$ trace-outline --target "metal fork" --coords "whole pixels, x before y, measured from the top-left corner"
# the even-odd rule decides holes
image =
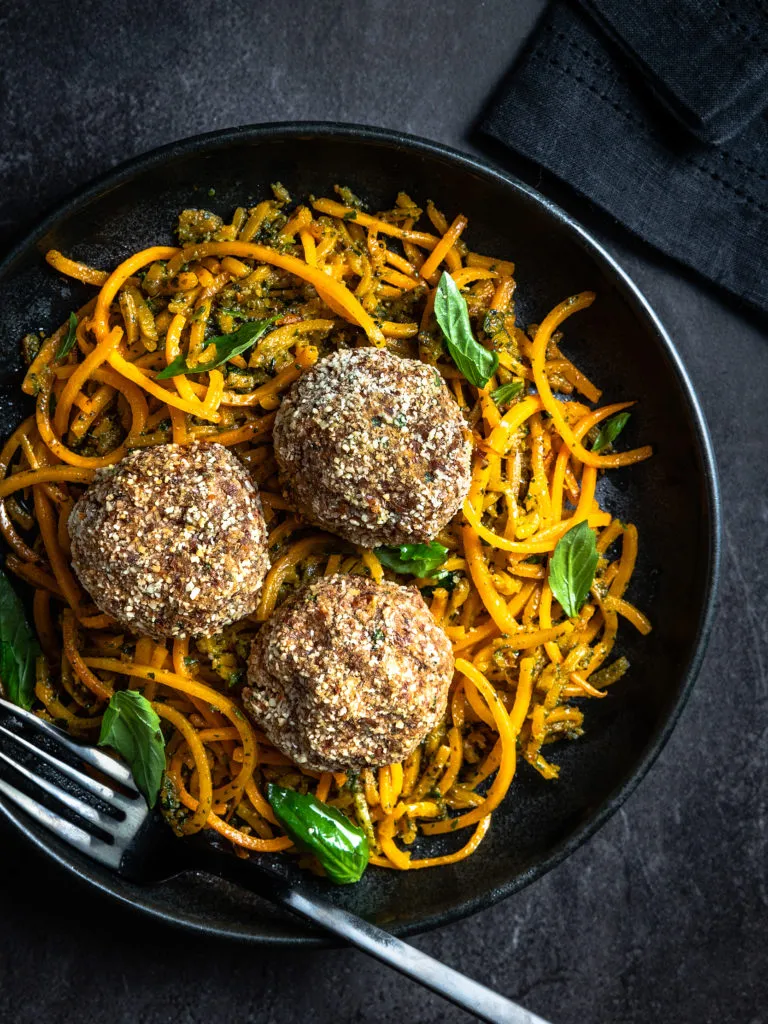
[[[30,816],[77,850],[128,878],[136,873],[131,866],[141,854],[140,836],[150,815],[144,799],[136,792],[130,770],[104,752],[72,740],[62,730],[0,698],[0,707],[21,721],[23,727],[43,737],[83,764],[78,768],[18,732],[0,724],[0,736],[34,757],[74,785],[75,793],[39,774],[4,750],[0,750],[0,762],[22,777],[31,788],[47,795],[83,822],[78,825],[0,776],[0,792]],[[547,1024],[541,1018],[353,914],[317,897],[302,883],[297,871],[284,861],[275,866],[265,857],[245,861],[230,854],[212,853],[215,861],[203,857],[197,867],[233,881],[331,932],[478,1017],[495,1024]],[[108,785],[83,772],[82,765],[91,766],[114,784]],[[94,797],[101,807],[95,806],[83,796]]]

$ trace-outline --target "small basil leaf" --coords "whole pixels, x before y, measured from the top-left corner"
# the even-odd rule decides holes
[[[358,882],[368,865],[369,847],[365,833],[351,822],[342,812],[331,806],[325,804],[310,794],[304,794],[270,783],[267,788],[268,799],[276,816],[297,846],[313,854],[321,864],[330,880],[338,884],[346,884]]]
[[[75,345],[76,339],[76,332],[78,324],[77,318],[75,313],[71,312],[69,317],[67,334],[60,341],[55,357],[54,361],[58,362],[66,357]]]
[[[23,606],[6,576],[0,572],[0,680],[5,697],[13,703],[26,709],[30,708],[34,699],[35,675],[35,661],[42,654],[39,644],[26,619]]]
[[[567,532],[559,541],[551,558],[549,569],[549,584],[553,594],[569,618],[576,617],[587,597],[593,581],[598,561],[598,553],[596,547],[595,534],[586,521],[582,521]]]
[[[160,727],[160,719],[148,700],[135,690],[121,690],[112,695],[103,716],[98,745],[111,747],[124,758],[130,768],[137,787],[144,796],[150,809],[156,803],[165,767],[165,743]]]
[[[476,341],[472,333],[466,301],[450,274],[443,272],[436,291],[434,310],[437,321],[444,335],[449,352],[456,365],[469,382],[478,387],[484,387],[499,366],[499,360],[497,354],[488,350]]]
[[[618,414],[606,421],[600,430],[592,446],[592,451],[599,451],[615,441],[630,418],[630,413],[623,412]]]
[[[522,393],[525,385],[523,380],[514,380],[503,385],[491,392],[491,398],[497,406],[502,406],[508,404]]]
[[[427,577],[433,575],[434,571],[445,561],[448,554],[448,548],[434,541],[427,544],[406,544],[391,546],[383,546],[375,549],[375,553],[382,565],[398,573],[412,575],[418,577]]]
[[[267,319],[249,321],[232,333],[211,338],[205,345],[205,352],[213,345],[216,353],[213,358],[194,366],[189,366],[184,355],[180,354],[165,368],[157,374],[157,379],[167,379],[183,374],[202,373],[219,366],[231,358],[247,350],[262,336],[277,317],[273,316]]]

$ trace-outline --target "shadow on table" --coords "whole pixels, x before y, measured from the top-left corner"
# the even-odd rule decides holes
[[[0,883],[0,1021],[18,1024],[69,1024],[73,1022],[108,1021],[112,1024],[183,1024],[221,1019],[236,1020],[240,1024],[304,1024],[308,1021],[360,1024],[365,1021],[418,1020],[420,1024],[462,1024],[469,1016],[353,950],[258,947],[180,930],[115,902],[57,866],[2,822],[0,826],[0,847],[3,851]]]

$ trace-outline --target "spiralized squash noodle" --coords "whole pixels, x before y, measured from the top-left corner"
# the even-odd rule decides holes
[[[513,263],[467,250],[471,227],[461,214],[450,221],[430,203],[426,230],[415,202],[401,192],[394,209],[371,215],[350,204],[348,190],[288,210],[284,189],[273,198],[237,212],[229,225],[206,211],[186,211],[181,218],[182,245],[145,248],[108,273],[53,251],[46,257],[56,271],[99,288],[95,299],[77,312],[76,344],[62,361],[56,358],[67,324],[45,340],[27,337],[37,349],[22,386],[36,398],[36,413],[17,428],[1,452],[0,527],[9,547],[8,568],[35,588],[34,619],[44,653],[37,667],[37,712],[94,741],[109,694],[126,684],[144,692],[161,716],[168,744],[163,810],[179,835],[214,828],[242,852],[291,850],[263,794],[270,780],[306,791],[350,814],[370,835],[372,864],[403,871],[455,863],[477,850],[522,761],[552,780],[560,769],[546,755],[552,742],[582,734],[585,700],[601,698],[629,667],[623,657],[610,662],[620,616],[645,635],[652,625],[626,598],[637,555],[638,531],[601,507],[597,489],[601,471],[640,462],[651,449],[597,453],[587,446],[602,422],[631,403],[593,407],[602,393],[565,355],[559,330],[595,297],[584,292],[559,303],[529,335],[515,322]],[[431,364],[443,375],[467,420],[476,451],[471,491],[464,508],[438,539],[449,548],[447,581],[416,580],[456,650],[456,673],[444,721],[404,763],[360,773],[315,773],[292,764],[245,718],[238,697],[250,639],[292,590],[314,577],[337,572],[394,578],[371,550],[358,550],[303,523],[281,494],[270,438],[275,411],[293,380],[334,348],[370,344]],[[167,443],[191,444],[204,439],[225,444],[249,467],[262,492],[272,564],[256,614],[213,637],[163,643],[127,634],[89,604],[71,571],[65,518],[97,469],[117,462],[130,448]],[[465,296],[477,338],[499,354],[499,370],[483,390],[469,384],[448,357],[432,312],[437,281],[447,269]],[[583,519],[596,531],[600,560],[589,598],[576,619],[567,619],[548,586],[547,561],[562,535]],[[210,334],[232,333],[246,319],[275,317],[273,328],[249,351],[214,370],[158,380],[158,372],[182,353],[195,365]],[[492,392],[513,379],[524,383],[523,393],[499,409]],[[433,856],[431,835],[460,833]]]

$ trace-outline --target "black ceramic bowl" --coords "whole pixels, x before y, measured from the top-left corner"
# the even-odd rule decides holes
[[[474,249],[516,262],[518,319],[523,324],[537,322],[556,302],[576,292],[593,288],[598,301],[567,323],[567,353],[603,388],[605,401],[640,399],[623,439],[628,447],[652,443],[655,457],[635,467],[613,472],[600,483],[602,500],[618,514],[637,523],[641,536],[640,558],[629,597],[650,615],[656,627],[646,639],[624,624],[620,645],[633,666],[605,700],[588,704],[584,738],[551,748],[551,758],[562,767],[559,782],[546,782],[524,764],[478,853],[462,863],[425,872],[397,873],[372,868],[356,887],[335,888],[318,883],[330,899],[400,934],[415,932],[484,908],[535,879],[575,849],[616,810],[653,761],[671,731],[699,667],[711,617],[717,575],[719,520],[716,473],[707,430],[689,379],[666,332],[630,279],[583,229],[550,202],[522,184],[463,155],[425,141],[373,129],[327,124],[292,124],[242,128],[184,141],[135,160],[65,204],[0,265],[0,351],[3,361],[0,431],[6,435],[26,411],[18,396],[20,337],[31,328],[52,329],[92,291],[65,281],[46,266],[42,254],[52,246],[98,267],[111,267],[137,248],[171,241],[176,215],[183,207],[201,205],[226,214],[263,197],[271,182],[283,181],[294,195],[329,194],[335,182],[346,184],[377,208],[391,204],[401,188],[420,201],[431,198],[452,218],[459,210],[469,217],[468,239]],[[9,820],[60,863],[103,890],[155,916],[197,929],[266,943],[312,941],[305,927],[239,890],[205,876],[185,873],[154,887],[133,886],[58,842],[9,805],[0,807]]]

